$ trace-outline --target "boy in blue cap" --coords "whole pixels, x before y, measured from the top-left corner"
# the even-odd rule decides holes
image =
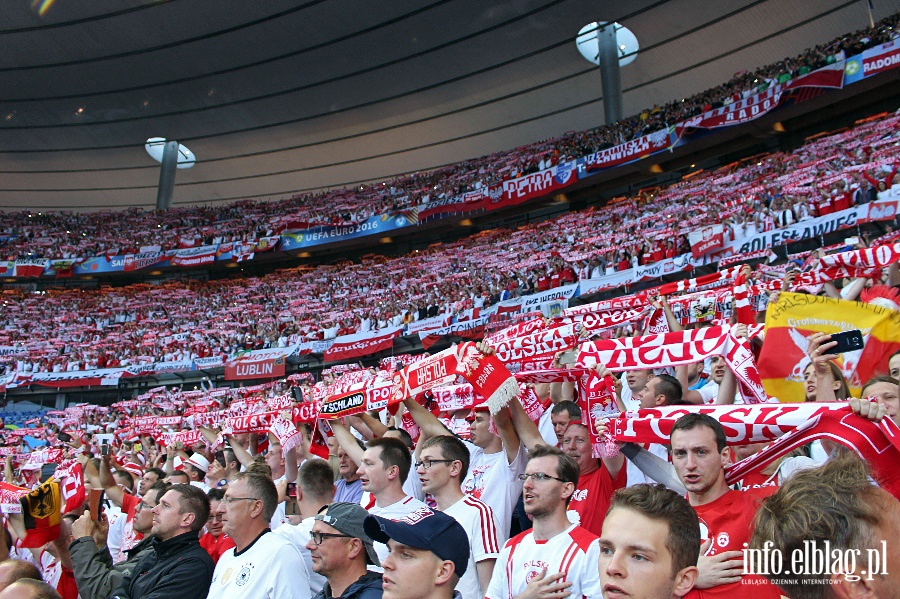
[[[460,577],[465,573],[469,556],[469,541],[464,529],[455,519],[441,512],[426,507],[415,510],[397,521],[369,515],[364,522],[364,530],[373,540],[387,544],[391,553],[380,563],[384,569],[383,588],[385,599],[449,599],[460,596],[454,589]]]

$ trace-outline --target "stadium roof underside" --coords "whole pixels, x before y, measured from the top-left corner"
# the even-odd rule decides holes
[[[603,123],[600,75],[578,52],[573,40],[581,26],[596,20],[617,20],[635,33],[643,47],[636,61],[622,70],[625,115],[718,85],[739,71],[769,64],[869,24],[866,0],[655,0],[514,0],[502,3],[473,0],[396,0],[389,2],[298,0],[247,1],[150,0],[17,0],[0,5],[0,209],[154,207],[159,168],[142,146],[153,135],[179,140],[197,154],[197,166],[177,172],[175,205],[290,196],[296,193],[390,179],[393,175],[438,167],[576,130],[588,129]],[[900,10],[900,0],[875,0],[875,21]]]

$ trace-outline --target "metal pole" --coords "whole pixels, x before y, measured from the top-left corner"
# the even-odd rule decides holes
[[[598,56],[602,85],[605,124],[610,125],[622,119],[622,94],[618,51],[614,22],[599,26],[597,34],[599,56]]]
[[[171,207],[174,193],[175,175],[177,166],[178,150],[179,145],[177,141],[167,141],[165,144],[161,166],[157,198],[156,203],[156,210],[161,211],[165,211]]]

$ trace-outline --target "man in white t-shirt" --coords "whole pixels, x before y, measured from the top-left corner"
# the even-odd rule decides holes
[[[620,397],[626,410],[636,410],[640,408],[638,398],[648,381],[653,377],[653,373],[652,369],[640,369],[627,371],[623,376],[624,384],[620,392]]]
[[[467,534],[470,551],[466,570],[455,588],[465,598],[483,598],[492,574],[499,549],[497,537],[497,525],[491,507],[479,500],[462,493],[460,485],[468,470],[470,457],[465,444],[458,438],[446,434],[427,439],[420,447],[419,460],[416,464],[425,492],[432,495],[439,510],[451,516],[461,524]]]
[[[491,416],[485,404],[475,408],[470,430],[471,441],[463,441],[470,454],[470,469],[462,484],[462,491],[490,506],[493,510],[497,524],[498,542],[502,544],[508,539],[513,510],[521,492],[522,484],[517,477],[524,467],[526,452],[506,409],[493,418],[499,435],[491,432]],[[420,429],[420,443],[431,437],[451,434],[435,416],[412,399],[406,399],[404,404]]]
[[[223,531],[233,539],[236,546],[223,554],[217,563],[207,599],[311,599],[308,569],[304,560],[295,546],[281,535],[272,534],[269,525],[279,497],[273,481],[264,475],[244,472],[235,476],[219,505],[219,513],[223,515]]]
[[[485,598],[489,599],[509,599],[527,592],[528,596],[541,597],[563,596],[597,598],[602,597],[597,572],[597,566],[600,553],[597,537],[582,527],[570,523],[567,517],[567,505],[578,484],[580,470],[576,461],[558,449],[540,445],[534,449],[522,476],[525,480],[523,486],[525,512],[533,518],[533,529],[524,532],[509,540],[499,555]]]
[[[403,489],[403,484],[410,472],[412,461],[410,453],[403,442],[390,436],[369,440],[360,462],[358,471],[364,492],[361,504],[371,514],[393,519],[398,519],[421,507],[425,507],[424,503],[406,494]],[[376,542],[375,548],[380,560],[388,555],[387,545]],[[337,427],[335,433],[337,437]]]
[[[313,571],[313,562],[308,546],[314,523],[314,518],[323,508],[331,503],[334,495],[333,470],[328,462],[316,459],[305,462],[299,470],[296,488],[296,501],[297,511],[302,519],[298,524],[284,523],[273,532],[284,537],[293,543],[303,557],[310,574],[310,586],[313,594],[320,593],[326,581],[324,577]],[[293,502],[290,497],[286,503]]]

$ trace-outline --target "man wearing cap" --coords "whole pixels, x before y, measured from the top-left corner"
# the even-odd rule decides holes
[[[422,507],[395,521],[377,516],[368,516],[364,523],[364,530],[373,540],[387,544],[391,552],[380,562],[384,570],[383,587],[385,599],[449,599],[462,597],[454,588],[465,573],[469,558],[469,543],[465,530],[455,519],[441,512]]]
[[[201,454],[195,452],[187,459],[183,463],[183,470],[187,473],[191,485],[200,488],[204,493],[208,492],[210,488],[205,482],[206,477],[210,464],[208,459]]]
[[[382,595],[382,574],[367,571],[367,565],[380,566],[371,538],[366,533],[362,525],[368,513],[357,503],[339,502],[330,504],[324,513],[315,516],[315,521],[307,547],[311,554],[314,572],[325,577],[327,582],[314,599],[380,599]]]

